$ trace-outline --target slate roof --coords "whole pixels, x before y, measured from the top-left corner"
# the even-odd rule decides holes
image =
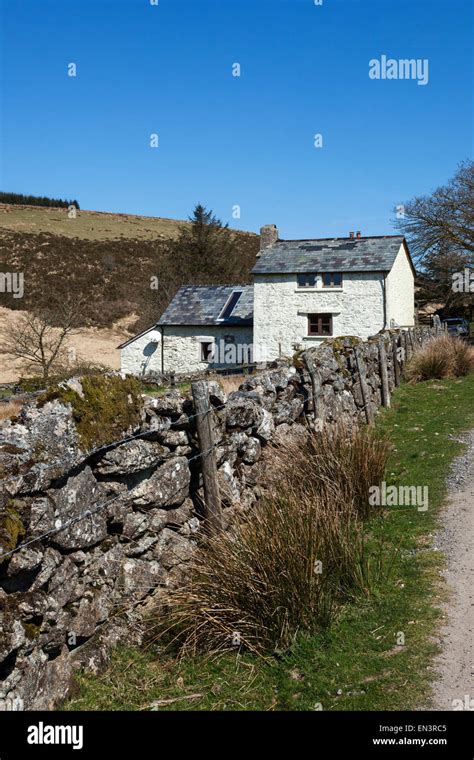
[[[262,251],[252,271],[257,274],[316,272],[349,272],[390,271],[404,238],[400,235],[371,237],[300,240],[280,240]]]
[[[180,288],[158,322],[157,325],[218,325],[249,326],[253,324],[253,285],[214,285],[212,286],[185,286]],[[219,316],[230,298],[235,291],[242,291],[242,295],[230,315],[225,319],[219,320]]]

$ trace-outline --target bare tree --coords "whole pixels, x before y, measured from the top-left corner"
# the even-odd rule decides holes
[[[397,225],[409,240],[414,257],[421,261],[431,255],[451,253],[472,259],[474,252],[474,161],[465,161],[460,164],[453,178],[444,186],[439,187],[429,196],[416,197],[404,205],[404,217],[397,221]]]
[[[0,353],[19,360],[24,370],[40,374],[46,383],[52,374],[64,365],[66,357],[67,341],[75,329],[79,321],[80,305],[73,301],[66,301],[47,307],[42,307],[32,312],[24,312],[16,321],[5,328],[0,337]]]
[[[419,271],[424,275],[422,290],[424,300],[438,300],[444,302],[446,309],[460,307],[466,299],[460,294],[454,293],[452,287],[452,275],[474,265],[474,161],[464,161],[459,166],[453,178],[445,185],[437,188],[431,195],[416,197],[403,206],[404,215],[402,219],[397,220],[397,225],[407,239]]]

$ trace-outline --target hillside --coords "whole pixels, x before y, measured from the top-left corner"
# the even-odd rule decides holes
[[[14,232],[37,233],[51,233],[55,235],[80,238],[86,240],[107,240],[121,238],[141,240],[172,239],[177,236],[179,226],[187,222],[165,218],[80,210],[74,220],[68,217],[67,209],[4,204],[0,204],[0,229]]]
[[[81,324],[86,327],[110,328],[119,320],[127,319],[131,330],[139,330],[156,320],[172,298],[179,285],[185,283],[248,282],[258,247],[258,237],[254,234],[236,231],[228,232],[236,244],[235,255],[230,259],[225,255],[210,262],[208,270],[196,279],[192,260],[182,262],[178,271],[174,246],[180,229],[187,223],[176,220],[86,211],[78,211],[76,219],[69,219],[66,210],[35,207],[0,206],[0,270],[6,272],[24,272],[24,299],[14,299],[10,293],[0,293],[0,305],[8,309],[30,309],[57,296],[61,298],[72,297],[83,303]],[[151,290],[150,285],[151,277],[158,278],[158,290]],[[133,314],[137,316],[134,322],[128,319]]]

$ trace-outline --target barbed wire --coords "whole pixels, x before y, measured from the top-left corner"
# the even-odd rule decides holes
[[[141,430],[122,438],[107,444],[102,445],[93,449],[85,455],[87,459],[104,450],[116,447],[124,443],[138,438],[152,435],[158,432],[166,433],[168,430],[160,430],[152,427],[147,430]],[[183,411],[181,416],[185,414],[187,422],[199,417],[204,417],[213,412],[225,408],[227,404],[226,403],[216,406],[211,405],[209,409],[204,412],[196,413],[189,415]],[[176,424],[179,419],[171,423],[169,430]],[[168,415],[163,414],[162,417],[167,417]]]
[[[90,518],[120,499],[123,499],[126,492],[121,492],[108,499],[104,502],[92,509],[88,509],[79,515],[75,516],[58,527],[53,528],[20,544],[16,547],[8,552],[3,552],[0,546],[0,560],[1,562],[23,549],[42,541],[67,529],[86,518]],[[188,464],[206,456],[217,448],[225,445],[225,442],[220,441],[207,450],[186,458]],[[121,443],[154,431],[152,430],[138,433],[115,442],[114,443],[103,447],[99,447],[89,454],[88,458],[102,449],[112,446],[117,446]],[[203,417],[214,411],[224,408],[227,404],[223,404],[217,407],[212,407],[204,413],[198,413],[191,416],[193,417]],[[167,498],[172,498],[180,493],[183,489],[178,489]]]
[[[124,498],[125,494],[130,492],[120,492],[94,508],[87,510],[64,523],[24,542],[8,552],[3,552],[0,546],[0,562],[2,562],[8,557],[27,547],[50,537],[71,527],[78,522],[86,518],[90,518],[116,501]],[[188,464],[192,462],[208,455],[214,450],[223,444],[219,442],[205,451],[186,458]],[[167,498],[170,499],[180,494],[183,489],[178,489]]]
[[[75,516],[63,524],[20,544],[9,552],[5,552],[0,548],[0,560],[3,564],[5,559],[13,555],[21,550],[70,528],[75,524],[86,518],[90,518],[116,501],[123,498],[125,492],[121,492],[95,507]],[[91,450],[86,456],[86,460],[103,450],[109,449],[138,438],[151,435],[158,431],[152,428],[148,430],[142,430],[118,440]],[[206,416],[228,406],[224,403],[217,406],[211,405],[206,411],[188,415],[184,412],[188,422],[193,419]],[[221,440],[209,449],[187,458],[188,464],[206,456],[218,447],[225,445]],[[296,393],[294,397],[300,397],[303,401],[303,405],[308,402],[320,398],[321,392],[316,395],[311,392],[306,394]],[[169,498],[179,495],[182,489],[177,489]],[[365,403],[362,408],[366,407]]]

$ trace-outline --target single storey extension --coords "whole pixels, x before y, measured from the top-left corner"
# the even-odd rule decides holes
[[[125,374],[145,375],[149,372],[168,373],[192,373],[235,364],[247,364],[253,362],[253,286],[216,285],[212,286],[186,286],[179,289],[176,295],[156,324],[121,345],[121,371]]]

